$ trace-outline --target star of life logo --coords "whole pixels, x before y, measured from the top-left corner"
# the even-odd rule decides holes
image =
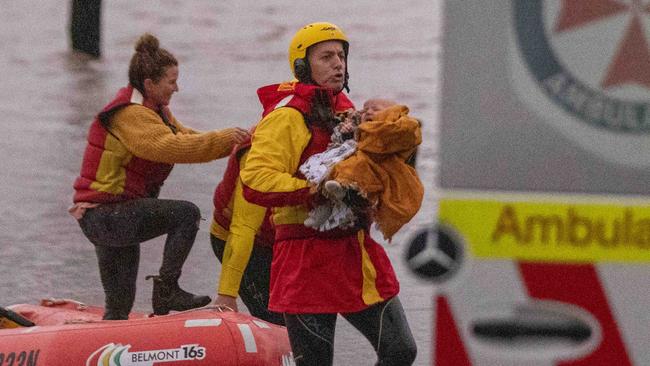
[[[152,366],[156,364],[168,362],[187,361],[201,360],[205,358],[206,354],[206,349],[198,344],[181,345],[177,348],[128,352],[132,345],[125,345],[110,343],[100,348],[91,355],[86,362],[86,366]]]
[[[514,0],[513,5],[513,29],[510,46],[514,85],[519,97],[548,122],[585,149],[615,163],[637,167],[650,167],[650,50],[648,46],[648,36],[650,28],[650,0]]]

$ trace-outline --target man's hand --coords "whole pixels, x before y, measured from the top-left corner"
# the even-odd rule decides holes
[[[227,311],[231,311],[238,312],[237,303],[236,299],[237,298],[226,295],[218,294],[216,298],[213,302],[212,305],[214,305],[222,308],[222,310]]]

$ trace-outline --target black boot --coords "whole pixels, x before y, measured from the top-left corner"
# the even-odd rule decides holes
[[[144,279],[153,279],[152,307],[155,315],[166,315],[172,310],[179,311],[183,311],[208,305],[211,301],[210,296],[200,296],[189,293],[181,289],[178,284],[178,280],[164,280],[157,276],[149,275]]]
[[[139,245],[135,245],[124,247],[117,247],[95,246],[99,267],[100,276],[104,291],[105,297],[105,312],[103,316],[103,320],[127,320],[134,303],[136,292],[136,282],[139,260]]]
[[[103,314],[102,320],[127,320],[128,318],[128,312],[123,312],[118,310],[112,309],[106,309],[104,315]]]

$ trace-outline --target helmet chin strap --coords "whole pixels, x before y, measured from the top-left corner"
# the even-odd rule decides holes
[[[306,84],[319,85],[310,77],[312,76],[306,75],[308,76],[304,76],[297,79],[304,84]]]
[[[333,95],[336,95],[340,93],[344,90],[348,93],[349,93],[349,88],[346,82],[341,89],[333,93]]]

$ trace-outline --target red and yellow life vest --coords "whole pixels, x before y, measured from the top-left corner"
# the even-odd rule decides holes
[[[263,118],[277,108],[288,107],[295,109],[305,116],[311,113],[312,99],[317,89],[324,90],[329,97],[333,112],[339,113],[355,107],[344,93],[333,94],[330,90],[314,85],[293,81],[279,84],[275,84],[259,88],[257,92],[260,101],[263,107]],[[245,184],[243,188],[246,199],[268,207],[298,204],[304,201],[310,191],[306,188],[299,191],[283,193],[279,192],[275,193],[265,192],[261,194]],[[325,150],[330,141],[331,132],[318,127],[310,126],[311,138],[300,158],[301,164],[314,154]],[[294,176],[304,179],[300,171],[295,171]]]
[[[134,87],[129,86],[119,90],[114,99],[102,109],[90,126],[80,174],[74,182],[75,193],[73,198],[73,202],[109,203],[147,197],[157,197],[161,187],[173,168],[173,164],[155,162],[140,158],[129,153],[117,137],[104,127],[102,121],[108,122],[116,111],[132,104],[142,104],[142,95]],[[164,108],[160,113],[162,122],[171,119],[168,111]]]
[[[306,123],[304,115],[309,115],[312,96],[318,87],[296,83],[261,88],[258,92],[264,108],[265,117],[257,126],[245,165],[240,172],[244,197],[251,202],[273,209],[272,218],[276,232],[270,283],[269,309],[276,312],[299,313],[323,313],[354,312],[362,310],[373,304],[389,299],[399,293],[399,284],[384,249],[369,236],[367,230],[333,230],[320,232],[304,225],[312,198],[308,184],[299,171],[299,166],[311,155],[324,151],[330,141],[330,132]],[[343,93],[330,95],[334,112],[342,112],[354,106]]]

